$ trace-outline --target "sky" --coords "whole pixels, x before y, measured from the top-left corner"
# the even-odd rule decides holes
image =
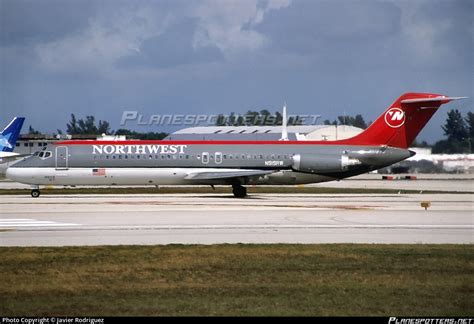
[[[362,114],[367,121],[374,120],[403,92],[429,92],[471,98],[451,103],[436,114],[417,139],[433,143],[443,137],[442,125],[449,109],[456,108],[464,112],[473,111],[474,0],[420,0],[408,1],[372,0],[201,0],[157,0],[149,1],[115,0],[98,1],[80,0],[0,0],[0,120],[5,125],[15,116],[26,116],[25,125],[47,133],[65,129],[72,112],[78,119],[89,115],[110,122],[112,129],[118,129],[124,111],[136,111],[146,119],[152,115],[181,114],[226,114],[265,109],[278,111],[286,101],[289,113],[302,115],[319,114],[321,118],[333,120],[339,115]],[[130,122],[125,127],[139,131],[173,131],[160,125],[145,126]]]

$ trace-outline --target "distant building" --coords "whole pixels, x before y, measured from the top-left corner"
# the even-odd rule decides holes
[[[414,147],[409,149],[416,152],[416,154],[408,159],[393,165],[380,171],[382,173],[398,173],[398,170],[403,170],[402,173],[474,173],[474,154],[432,154],[431,148],[424,148]]]
[[[277,140],[281,138],[282,132],[282,126],[204,126],[202,127],[194,127],[181,129],[167,136],[164,140]],[[363,131],[363,129],[351,126],[339,125],[340,126],[328,125],[300,125],[296,126],[287,126],[289,140],[335,140],[348,138],[356,135]]]
[[[417,153],[417,154],[407,160],[416,162],[427,161],[432,162],[436,166],[442,169],[447,172],[470,173],[474,173],[474,154],[431,154],[431,148],[409,148]]]

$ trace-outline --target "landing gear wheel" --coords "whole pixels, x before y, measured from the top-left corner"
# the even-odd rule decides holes
[[[34,198],[36,198],[40,196],[40,191],[37,189],[35,189],[31,191],[31,196]]]
[[[246,188],[240,185],[234,185],[233,187],[233,191],[234,197],[239,198],[243,198],[247,196],[247,193]]]

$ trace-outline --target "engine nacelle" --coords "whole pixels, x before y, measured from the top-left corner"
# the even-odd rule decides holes
[[[352,158],[344,154],[340,155],[318,155],[320,156],[303,154],[303,155],[298,154],[293,156],[293,169],[299,171],[304,172],[315,173],[319,174],[326,173],[339,172],[348,170],[352,166],[359,165],[362,163],[358,159]]]

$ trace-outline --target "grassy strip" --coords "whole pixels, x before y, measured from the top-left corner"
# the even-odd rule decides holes
[[[0,248],[0,272],[2,276],[0,283],[0,312],[3,316],[12,315],[38,316],[43,315],[155,315],[335,315],[474,316],[474,247],[470,245],[335,245],[222,245],[202,246],[198,245],[82,247],[38,248]]]
[[[152,187],[111,188],[69,188],[41,189],[41,194],[49,194],[53,195],[58,194],[147,194],[180,194],[184,193],[197,194],[206,193],[210,194],[215,193],[221,193],[232,194],[232,187],[215,187],[215,191],[211,187],[203,186],[195,187],[162,187],[158,188]],[[383,194],[395,194],[399,193],[410,194],[419,194],[419,190],[376,189],[368,188],[339,188],[284,186],[256,186],[254,187],[247,187],[247,192],[251,194],[254,193],[283,193],[306,194],[370,194],[374,193]],[[29,195],[31,191],[30,189],[0,189],[0,195]],[[430,194],[452,193],[461,194],[472,194],[472,192],[454,192],[446,191],[424,190],[423,193]]]

